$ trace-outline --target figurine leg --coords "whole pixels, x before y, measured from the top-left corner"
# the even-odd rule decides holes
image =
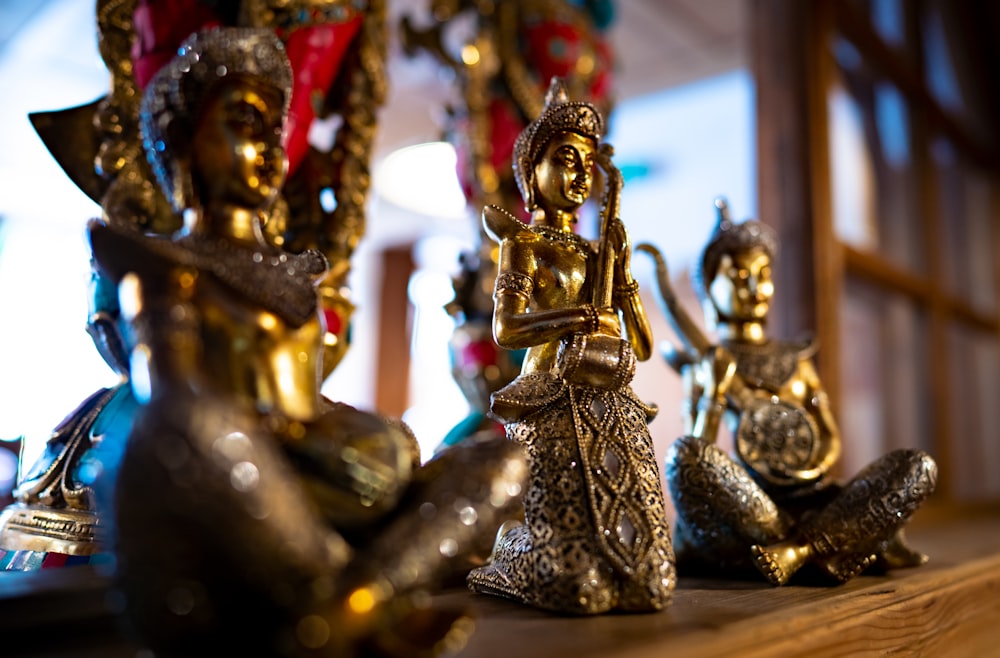
[[[919,566],[926,563],[929,559],[927,555],[909,546],[905,537],[904,528],[900,528],[876,555],[876,564],[879,568],[886,569],[905,568]]]
[[[674,442],[669,451],[666,462],[666,477],[678,516],[678,559],[682,562],[719,565],[725,568],[745,568],[750,567],[748,549],[753,544],[771,544],[787,537],[792,521],[748,474],[746,470],[715,445],[689,435]]]
[[[359,558],[369,565],[368,570],[387,582],[397,593],[435,585],[450,569],[452,564],[478,545],[483,534],[489,533],[508,517],[517,504],[527,475],[527,463],[521,449],[504,438],[496,438],[455,446],[441,453],[418,470],[400,508],[375,536],[359,549]]]
[[[897,450],[873,462],[847,484],[832,502],[804,522],[795,541],[754,548],[759,566],[764,572],[772,564],[778,564],[779,573],[769,579],[776,584],[782,584],[805,562],[811,560],[839,582],[846,582],[872,564],[878,552],[900,547],[894,541],[899,531],[934,489],[937,471],[935,462],[924,452],[917,450]]]
[[[480,537],[506,518],[517,504],[527,473],[526,460],[520,448],[501,437],[451,447],[420,468],[398,511],[356,553],[357,557],[344,569],[345,581],[334,598],[333,612],[341,611],[344,630],[355,634],[367,628],[365,645],[380,656],[405,656],[431,654],[433,647],[448,647],[453,637],[457,641],[468,632],[468,624],[463,611],[432,608],[419,605],[413,594],[437,587],[451,569],[479,544]]]

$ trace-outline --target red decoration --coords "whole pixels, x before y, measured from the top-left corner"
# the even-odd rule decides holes
[[[328,333],[339,335],[343,327],[343,323],[339,314],[334,309],[323,309],[323,314],[325,321],[327,334]]]
[[[361,27],[363,15],[357,12],[346,22],[304,27],[277,32],[284,42],[294,75],[291,103],[286,132],[286,148],[289,164],[289,176],[295,172],[309,150],[309,130],[341,68],[347,51]],[[211,9],[198,0],[172,0],[168,2],[153,0],[140,0],[133,15],[136,38],[132,51],[133,69],[140,88],[144,88],[157,71],[174,57],[181,43],[192,33],[222,25],[220,17]]]

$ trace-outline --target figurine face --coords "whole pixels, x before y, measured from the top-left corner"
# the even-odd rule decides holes
[[[769,309],[769,303],[774,291],[771,275],[771,258],[761,249],[753,249],[749,251],[723,255],[709,287],[709,292],[714,305],[720,316],[731,320],[758,321],[765,318]]]
[[[591,139],[572,132],[567,132],[552,139],[545,148],[535,169],[536,204],[546,211],[558,210],[570,212],[576,211],[590,196],[593,179],[594,154],[596,150],[596,143]]]
[[[230,203],[249,208],[264,208],[273,203],[284,181],[286,169],[285,152],[282,145],[283,105],[279,91],[251,79],[233,75],[219,83],[206,100],[198,119],[192,144],[192,174],[195,187],[206,206],[216,203]]]

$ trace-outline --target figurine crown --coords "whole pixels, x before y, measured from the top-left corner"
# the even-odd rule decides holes
[[[748,220],[738,224],[732,221],[726,200],[721,197],[715,200],[717,219],[713,233],[703,251],[699,262],[692,275],[697,292],[703,296],[707,295],[708,286],[718,267],[723,255],[755,249],[762,249],[773,262],[778,250],[778,241],[773,231],[763,223],[753,220]]]
[[[592,139],[599,143],[604,131],[604,122],[602,116],[594,105],[588,102],[569,100],[565,84],[561,78],[553,77],[545,97],[545,104],[539,116],[522,131],[515,142],[513,164],[516,183],[524,198],[529,199],[532,193],[533,167],[539,155],[554,136],[563,132],[573,132]]]
[[[144,93],[140,110],[140,126],[144,148],[153,171],[165,194],[176,210],[182,211],[189,200],[184,198],[184,183],[177,168],[178,150],[184,147],[170,138],[177,134],[193,135],[194,121],[207,94],[217,83],[228,76],[241,75],[254,77],[277,89],[282,95],[283,115],[287,115],[291,97],[292,71],[284,46],[272,30],[249,28],[217,28],[196,33],[187,38],[179,48],[176,56],[153,77]]]

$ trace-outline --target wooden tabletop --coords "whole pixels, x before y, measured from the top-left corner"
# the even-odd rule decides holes
[[[456,590],[435,596],[435,605],[472,609],[476,627],[459,658],[640,658],[788,656],[830,657],[897,653],[936,656],[1000,656],[1000,514],[991,511],[958,516],[940,513],[928,522],[917,523],[908,534],[913,546],[931,555],[931,562],[922,567],[859,577],[838,588],[801,583],[775,589],[759,580],[725,580],[681,578],[673,605],[665,612],[640,615],[610,615],[582,618],[553,615],[491,597]],[[0,573],[0,656],[135,658],[138,647],[119,634],[105,577],[88,569],[74,568],[29,574]]]

